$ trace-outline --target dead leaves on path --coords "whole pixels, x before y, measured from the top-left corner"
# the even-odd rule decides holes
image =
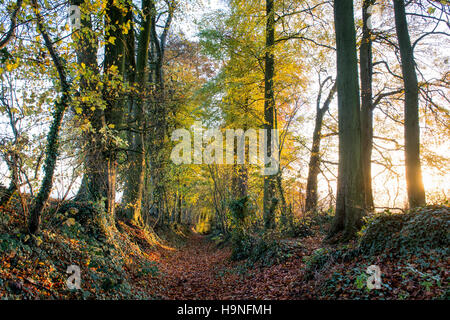
[[[303,259],[304,249],[299,249],[286,262],[270,267],[249,269],[241,262],[230,262],[231,251],[227,248],[223,249],[217,249],[212,242],[198,235],[194,235],[187,243],[185,247],[175,251],[162,253],[159,266],[163,276],[158,279],[150,279],[159,285],[151,285],[158,290],[157,295],[165,299],[197,300],[214,299],[292,299],[291,293],[299,275],[299,270],[303,265]]]

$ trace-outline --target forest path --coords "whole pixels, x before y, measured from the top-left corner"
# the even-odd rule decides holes
[[[221,276],[221,271],[226,269],[230,264],[229,259],[230,253],[230,249],[217,249],[212,241],[201,235],[192,233],[186,241],[185,245],[180,248],[173,250],[165,250],[160,253],[159,268],[162,274],[160,279],[161,283],[158,294],[165,299],[220,299],[227,284]]]
[[[293,253],[293,256],[283,263],[269,267],[248,269],[243,262],[231,262],[230,257],[231,252],[230,248],[217,248],[214,243],[205,237],[198,234],[192,234],[187,240],[184,246],[175,250],[165,250],[160,253],[158,264],[161,275],[157,278],[152,279],[158,282],[152,287],[156,289],[156,295],[163,299],[195,300],[204,299],[292,299],[293,287],[297,285],[300,271],[304,266],[301,252]]]

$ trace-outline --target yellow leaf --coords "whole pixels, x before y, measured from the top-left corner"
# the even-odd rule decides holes
[[[12,64],[7,63],[6,65],[6,69],[9,73],[10,72],[14,69],[14,65]]]
[[[113,65],[110,67],[110,71],[113,73],[115,73],[118,69],[119,68],[115,65]]]
[[[74,225],[75,223],[75,219],[73,218],[68,218],[64,223],[65,225],[69,227]]]

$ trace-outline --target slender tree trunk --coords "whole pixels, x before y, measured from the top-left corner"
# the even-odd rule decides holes
[[[400,52],[405,93],[405,121],[404,125],[405,145],[405,156],[406,178],[407,190],[410,208],[426,205],[424,186],[423,183],[420,159],[420,138],[419,115],[419,91],[413,52],[409,35],[405,11],[405,5],[404,0],[394,0],[395,21],[396,29]]]
[[[341,240],[345,241],[355,236],[360,227],[364,210],[364,189],[362,169],[361,144],[360,109],[357,56],[353,4],[353,0],[334,0],[334,17],[336,34],[337,58],[337,81],[338,103],[339,133],[339,160],[336,205],[336,214],[328,238],[330,239],[339,232],[343,232]]]
[[[133,18],[134,17],[131,5],[130,3],[126,3],[127,9],[126,21],[130,21],[131,27],[128,31],[126,36],[125,57],[125,79],[128,84],[133,87],[136,82],[136,72],[137,68],[136,63],[136,56],[135,41],[136,37],[135,32],[135,26]],[[127,118],[131,119],[130,124],[132,126],[136,123],[137,119],[134,118],[135,106],[135,94],[131,91],[128,96],[128,109]],[[132,130],[128,130],[127,135],[127,140],[130,146],[134,146],[134,138],[135,132]]]
[[[248,170],[245,164],[241,164],[236,163],[233,164],[232,177],[232,190],[234,199],[241,199],[247,196],[248,192]],[[248,155],[249,149],[245,143],[245,138],[243,142],[244,144],[244,152]],[[237,143],[233,142],[234,146],[234,154],[238,153]],[[247,129],[247,124],[244,124],[244,129],[243,127],[244,133]],[[239,141],[240,137],[237,137],[235,142]],[[245,163],[245,158],[244,161]]]
[[[177,224],[181,224],[182,212],[182,202],[183,200],[181,195],[178,191],[177,198],[177,202],[176,209],[177,207],[176,216],[176,222]]]
[[[8,31],[4,34],[0,40],[0,49],[2,49],[7,46],[7,45],[13,37],[15,33],[17,25],[17,17],[22,8],[22,6],[23,0],[18,0],[15,5],[15,7],[11,15],[11,19],[10,25]]]
[[[363,32],[360,49],[360,64],[361,86],[361,130],[362,152],[364,183],[365,205],[367,210],[372,211],[374,207],[372,187],[371,162],[373,139],[373,112],[372,81],[373,70],[372,61],[372,33],[368,25],[368,23],[370,16],[369,7],[374,4],[374,0],[364,0],[363,7]]]
[[[321,84],[320,90],[317,101],[316,110],[316,116],[311,153],[309,164],[309,168],[306,191],[305,210],[307,212],[316,210],[318,199],[318,176],[320,172],[320,163],[321,159],[320,154],[320,146],[322,137],[321,135],[324,115],[328,110],[331,102],[336,92],[337,87],[335,82],[327,98],[322,107],[320,105],[321,96],[323,85],[328,80],[325,80],[323,84]]]
[[[247,167],[243,164],[235,164],[233,170],[233,177],[232,181],[234,198],[237,199],[243,198],[243,197],[247,196],[248,182],[248,172]]]
[[[165,49],[167,38],[171,25],[175,8],[175,1],[169,5],[168,14],[162,34],[159,36],[156,31],[156,15],[152,15],[152,28],[151,32],[152,42],[152,52],[153,72],[152,77],[155,85],[154,90],[150,126],[150,133],[148,142],[150,146],[150,168],[153,191],[153,202],[156,206],[156,209],[162,217],[168,214],[164,201],[166,197],[166,166],[169,160],[168,154],[164,148],[166,140],[167,130],[167,115],[165,91],[164,70]],[[153,8],[154,12],[157,9]]]
[[[278,197],[278,198],[281,202],[281,206],[283,213],[284,214],[286,214],[288,212],[288,208],[284,190],[283,187],[282,180],[282,176],[281,171],[276,175],[275,182],[275,187]]]
[[[145,134],[145,117],[144,108],[148,103],[144,96],[135,100],[133,108],[133,117],[137,124],[136,131],[132,136],[134,137],[132,144],[134,152],[131,155],[131,164],[127,179],[127,182],[124,199],[129,207],[127,215],[133,222],[139,225],[143,224],[142,213],[142,203],[145,180],[146,167]],[[139,38],[137,53],[136,76],[136,81],[135,85],[138,87],[140,92],[146,92],[147,89],[149,49],[151,34],[152,15],[155,14],[151,0],[144,0],[142,3],[142,10],[144,17],[142,28]]]
[[[269,158],[271,157],[272,149],[272,136],[271,138],[272,129],[275,129],[275,120],[276,116],[275,111],[275,104],[273,84],[274,72],[274,53],[273,53],[275,41],[275,17],[274,0],[266,0],[266,17],[267,21],[266,26],[266,43],[265,66],[265,91],[264,114],[264,129],[266,130],[267,156]],[[265,228],[268,229],[275,227],[275,207],[273,204],[277,202],[273,199],[275,196],[275,176],[264,175],[264,186],[263,205]]]
[[[32,0],[32,6],[34,7],[37,19],[38,29],[44,39],[45,45],[50,54],[58,73],[59,79],[61,83],[62,93],[61,97],[55,103],[53,114],[53,118],[47,138],[46,157],[43,168],[44,175],[39,192],[34,202],[30,215],[28,229],[31,234],[35,234],[39,231],[40,227],[42,213],[50,195],[52,189],[54,172],[59,151],[59,135],[64,115],[69,103],[69,85],[67,81],[65,69],[58,54],[55,50],[52,42],[43,24],[38,5],[37,0]]]

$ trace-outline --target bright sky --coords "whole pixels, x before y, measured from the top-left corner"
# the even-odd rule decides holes
[[[187,10],[187,13],[183,12],[182,16],[178,17],[177,21],[174,27],[179,30],[183,32],[187,37],[191,39],[195,39],[198,29],[196,25],[196,20],[200,20],[203,15],[213,12],[217,10],[226,10],[228,7],[225,0],[198,0],[199,4],[197,1],[192,1],[192,4],[189,4],[189,10]]]

